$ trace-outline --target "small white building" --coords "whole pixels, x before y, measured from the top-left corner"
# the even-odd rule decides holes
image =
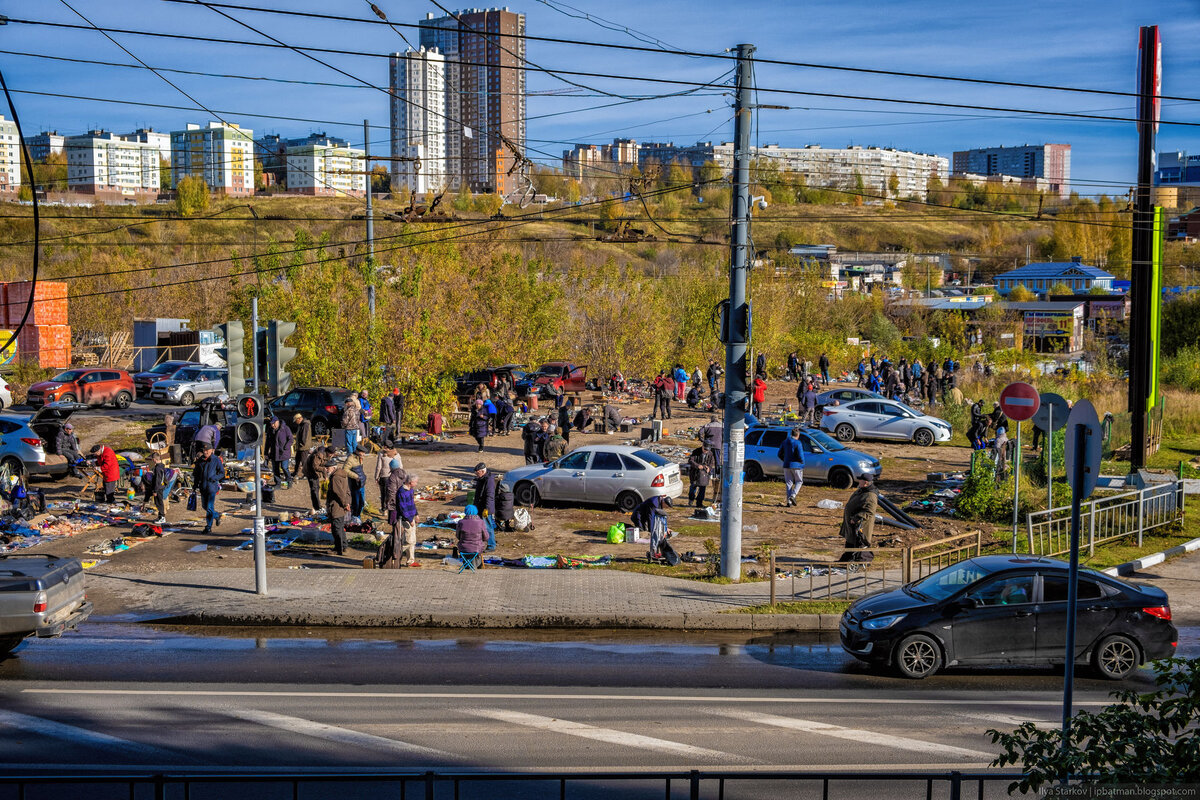
[[[107,131],[92,131],[82,135],[66,137],[65,148],[67,155],[67,182],[69,190],[91,194],[118,192],[122,194],[157,193],[160,187],[159,149],[151,143],[131,141]]]
[[[314,144],[287,148],[287,185],[289,192],[320,196],[364,196],[366,187],[366,168],[365,151],[361,149]]]

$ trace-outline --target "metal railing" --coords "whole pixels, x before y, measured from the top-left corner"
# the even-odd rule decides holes
[[[288,788],[292,798],[331,797],[339,784],[354,787],[356,797],[367,796],[419,800],[451,796],[459,800],[467,787],[476,787],[468,796],[493,798],[507,796],[505,791],[493,785],[521,785],[521,797],[531,797],[537,783],[545,788],[535,796],[563,800],[581,794],[648,798],[651,791],[663,791],[666,799],[685,796],[692,800],[743,796],[748,785],[766,784],[772,797],[829,799],[832,792],[843,798],[865,784],[887,784],[884,796],[898,800],[913,798],[960,800],[967,797],[993,797],[1008,797],[1006,786],[1022,777],[1019,773],[1000,771],[985,772],[831,771],[673,771],[492,773],[482,772],[320,771],[264,773],[263,769],[245,768],[211,773],[129,771],[45,776],[31,774],[0,775],[0,787],[15,787],[18,797],[42,796],[47,788],[56,787],[55,796],[65,795],[70,787],[89,787],[89,793],[102,786],[112,790],[101,795],[160,800],[189,800],[193,796],[236,798],[262,797],[271,788],[270,797],[286,796]],[[363,791],[365,785],[372,787],[369,795]],[[880,794],[881,785],[872,789]]]
[[[1184,515],[1185,484],[1182,479],[1168,483],[1087,501],[1081,506],[1081,547],[1087,547],[1089,555],[1094,554],[1096,545],[1127,537],[1134,537],[1138,546],[1142,545],[1143,536],[1148,531],[1180,521]],[[1026,518],[1026,529],[1031,555],[1055,556],[1070,552],[1070,505],[1031,513]]]
[[[982,551],[982,531],[976,531],[958,535],[931,542],[914,545],[905,549],[903,555],[904,583],[909,583],[957,562],[980,555]]]

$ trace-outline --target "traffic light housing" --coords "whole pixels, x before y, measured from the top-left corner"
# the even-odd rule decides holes
[[[226,379],[226,391],[231,396],[241,395],[245,390],[245,367],[244,332],[243,324],[239,319],[216,325],[214,332],[225,340],[225,347],[216,349],[217,355],[225,360],[228,366],[228,371]]]
[[[286,346],[285,342],[296,330],[296,323],[271,319],[268,323],[267,337],[268,341],[268,387],[271,396],[283,395],[290,390],[292,383],[291,376],[285,367],[298,355],[295,348]]]
[[[236,445],[238,449],[256,446],[261,442],[263,435],[263,401],[260,396],[252,394],[241,394],[236,401],[236,409],[238,417],[235,430]]]

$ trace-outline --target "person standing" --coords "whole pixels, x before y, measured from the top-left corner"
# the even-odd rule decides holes
[[[355,525],[361,525],[361,517],[365,508],[367,478],[362,455],[364,451],[359,451],[348,455],[345,468],[351,473],[351,499],[350,522]]]
[[[812,383],[805,384],[805,386],[800,398],[800,404],[804,412],[803,423],[807,425],[815,427],[817,424],[817,416],[818,396]]]
[[[780,445],[777,453],[782,465],[786,490],[786,497],[785,508],[795,505],[796,497],[803,483],[803,471],[805,464],[800,428],[792,428],[790,436]]]
[[[402,433],[405,409],[405,397],[397,387],[393,392],[396,413],[395,432],[395,438],[399,439]]]
[[[535,442],[537,453],[537,462],[543,462],[547,461],[547,446],[553,432],[547,418],[542,418],[539,423],[539,429],[535,437]]]
[[[557,428],[565,441],[569,444],[570,432],[572,424],[573,413],[573,403],[569,398],[565,404],[558,408],[557,413]]]
[[[542,460],[547,462],[556,460],[564,455],[567,451],[567,442],[558,432],[555,427],[549,427],[545,434],[545,441],[543,447],[543,455]]]
[[[298,478],[302,470],[309,451],[313,445],[311,422],[303,417],[301,413],[296,413],[292,419],[296,427],[294,441],[295,460],[292,475],[293,480]]]
[[[874,554],[869,550],[862,550],[872,546],[873,531],[878,505],[878,495],[871,475],[865,473],[859,476],[858,488],[846,503],[841,531],[847,551],[838,559],[843,562],[867,562],[873,560]]]
[[[541,433],[541,424],[536,421],[530,421],[523,427],[521,435],[522,437],[524,458],[526,464],[531,464],[538,463],[539,458],[538,447],[538,439]]]
[[[752,413],[756,418],[762,419],[762,407],[765,397],[767,386],[763,373],[759,373],[754,378],[752,390]]]
[[[357,450],[361,421],[361,410],[357,392],[351,392],[344,403],[342,411],[341,424],[345,432],[347,451],[352,453]]]
[[[484,448],[484,441],[488,435],[489,424],[490,418],[484,406],[484,400],[475,400],[472,406],[471,413],[469,420],[469,428],[473,437],[476,441],[478,445],[478,452],[483,452]]]
[[[154,524],[161,525],[166,523],[165,513],[168,498],[175,484],[178,473],[174,470],[169,469],[163,462],[163,455],[159,452],[154,452],[151,457],[153,464],[153,470],[147,483],[145,498],[146,502],[152,499],[155,504],[158,514]]]
[[[421,566],[415,557],[418,519],[415,501],[415,492],[419,477],[415,474],[408,474],[403,485],[397,493],[396,502],[396,517],[400,536],[397,540],[397,547],[402,545],[405,549],[405,566],[415,568]]]
[[[800,377],[798,376],[799,360],[795,351],[794,351],[789,354],[787,360],[787,376],[788,380],[796,381]]]
[[[767,361],[765,352],[759,352],[756,359],[756,363],[755,372],[764,375],[766,374],[766,365]]]
[[[329,464],[326,468],[329,480],[328,513],[335,554],[339,556],[344,555],[346,542],[345,527],[352,503],[351,474],[343,465]]]
[[[663,392],[662,403],[663,419],[671,419],[671,404],[672,398],[675,392],[675,382],[673,376],[669,372],[663,376]]]
[[[326,472],[326,465],[336,450],[331,447],[313,447],[305,458],[303,469],[304,476],[307,481],[310,491],[310,504],[313,514],[318,513],[321,509],[321,484]]]
[[[222,517],[214,508],[221,481],[224,477],[224,464],[211,445],[205,443],[200,455],[195,464],[193,474],[193,484],[200,497],[206,516],[206,523],[203,534],[211,534],[213,526],[220,523]]]
[[[383,440],[385,444],[392,442],[398,437],[396,422],[397,420],[394,394],[385,392],[380,405],[379,423],[384,429],[383,436]]]
[[[488,536],[487,551],[490,552],[496,549],[495,531],[496,527],[496,497],[497,491],[495,475],[488,469],[486,463],[480,462],[475,467],[474,473],[476,478],[474,502],[486,524]]]
[[[92,447],[90,451],[95,460],[103,481],[104,502],[111,504],[115,502],[115,491],[116,485],[120,478],[120,467],[115,452],[109,447],[98,444]]]
[[[688,503],[698,509],[704,507],[707,488],[710,484],[713,470],[712,453],[702,445],[693,450],[689,459],[689,484]]]
[[[266,445],[267,454],[271,460],[272,471],[276,484],[285,490],[291,485],[288,480],[290,476],[288,466],[291,460],[291,452],[293,437],[291,429],[278,417],[273,417],[270,423]]]
[[[374,471],[374,477],[380,492],[380,508],[386,510],[388,506],[388,488],[389,480],[392,469],[392,462],[400,458],[395,447],[389,446],[378,454]]]
[[[497,434],[507,436],[512,432],[512,426],[515,410],[508,396],[508,390],[503,390],[494,401],[497,409]]]
[[[710,397],[715,396],[717,389],[718,381],[722,371],[715,360],[711,360],[707,369],[706,374],[709,387],[709,391]]]
[[[673,375],[675,382],[675,392],[674,399],[678,402],[683,401],[688,379],[688,374],[683,368],[681,364],[676,364]]]
[[[360,430],[360,441],[364,442],[369,440],[370,436],[370,429],[373,413],[373,409],[368,396],[368,390],[364,389],[359,393],[360,413],[359,432]]]
[[[819,358],[818,363],[823,385],[827,387],[830,382],[829,370],[831,363],[827,353],[822,352]]]

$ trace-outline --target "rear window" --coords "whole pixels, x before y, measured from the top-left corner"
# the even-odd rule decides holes
[[[634,456],[656,467],[662,467],[673,463],[668,459],[649,450],[644,449],[633,452]]]
[[[1045,575],[1043,579],[1043,602],[1066,602],[1068,598],[1068,581],[1065,576]],[[1098,583],[1081,578],[1078,582],[1078,600],[1085,600],[1101,599],[1104,595],[1103,590]]]
[[[637,460],[626,455],[622,454],[620,457],[621,461],[627,470],[644,471],[646,468],[644,464]]]

